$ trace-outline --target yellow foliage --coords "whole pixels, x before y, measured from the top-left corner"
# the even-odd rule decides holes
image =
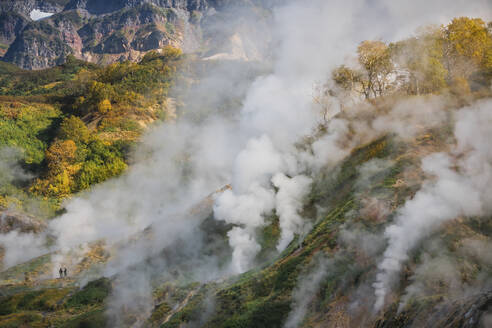
[[[70,171],[63,169],[60,173],[50,177],[47,179],[37,179],[30,189],[31,192],[49,197],[63,198],[71,194],[71,187],[72,181]]]
[[[182,50],[178,48],[175,48],[171,46],[167,46],[162,49],[162,53],[167,60],[174,60],[179,59],[182,55]]]
[[[46,152],[46,159],[48,163],[48,167],[51,173],[55,175],[61,172],[64,168],[70,164],[75,160],[77,147],[73,140],[65,140],[63,141],[57,140],[50,146]]]
[[[491,40],[487,32],[486,24],[479,18],[472,19],[466,17],[454,18],[451,23],[447,27],[447,37],[453,51],[460,55],[471,59],[479,65],[482,61],[487,51],[490,47]]]
[[[108,112],[111,111],[112,107],[111,103],[108,99],[104,99],[98,104],[97,108],[99,113],[103,114]]]
[[[6,195],[4,196],[0,195],[0,208],[22,208],[22,201],[15,197],[10,197],[12,196]]]
[[[58,137],[62,139],[68,140],[72,140],[78,144],[81,143],[88,143],[90,136],[90,132],[84,123],[81,119],[75,116],[70,116],[69,118],[65,118],[61,124],[58,133]]]
[[[367,71],[372,72],[385,66],[391,65],[389,61],[389,55],[387,46],[384,42],[380,41],[363,41],[359,46],[357,50],[359,62]]]
[[[470,94],[470,87],[467,80],[465,78],[461,77],[455,77],[452,82],[450,88],[452,93],[456,94],[457,95],[465,95]]]
[[[391,61],[389,49],[385,43],[381,41],[363,41],[359,46],[357,50],[359,63],[365,70],[364,78],[361,78],[359,82],[361,83],[363,92],[366,98],[369,98],[372,94],[375,98],[383,95],[388,88],[388,77],[393,69],[393,65]]]
[[[49,195],[57,197],[62,197],[70,194],[71,190],[70,188],[70,184],[71,180],[67,171],[68,170],[63,170],[60,174],[56,175],[52,180],[52,183],[50,183],[47,190]]]
[[[446,53],[448,69],[451,73],[452,78],[457,76],[465,78],[469,78],[474,73],[482,67],[486,68],[491,66],[492,38],[484,22],[479,18],[460,17],[453,19],[451,23],[446,27],[444,33],[445,35]]]

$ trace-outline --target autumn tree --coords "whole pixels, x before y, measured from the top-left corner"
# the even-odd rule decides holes
[[[114,91],[111,85],[96,81],[93,81],[89,84],[88,93],[86,100],[93,108],[102,113],[108,112],[111,108],[110,98],[111,100],[114,96]]]
[[[389,49],[385,43],[381,41],[364,41],[359,46],[357,50],[359,62],[364,69],[363,77],[361,80],[365,97],[369,98],[371,94],[375,98],[384,94],[387,90],[389,86],[389,76],[393,70],[393,64],[391,61]]]
[[[111,103],[108,99],[104,99],[97,104],[97,109],[99,113],[103,114],[108,112],[111,111],[112,107]]]
[[[335,69],[332,73],[332,78],[336,84],[346,90],[356,90],[362,92],[362,90],[358,90],[358,85],[362,79],[362,74],[359,70],[352,69],[344,65],[342,65]]]
[[[395,62],[399,69],[403,71],[409,75],[400,82],[400,87],[404,89],[410,94],[421,94],[437,92],[446,87],[446,80],[448,73],[443,64],[442,40],[441,29],[438,27],[429,26],[420,30],[417,36],[405,40],[390,44],[391,59]]]
[[[315,84],[313,91],[313,102],[319,107],[322,120],[319,127],[326,126],[331,117],[336,114],[338,107],[335,102],[334,99],[335,94],[333,90],[329,88],[329,85],[325,83],[326,84]]]
[[[492,39],[485,23],[479,18],[460,17],[453,19],[451,23],[444,28],[444,48],[445,64],[447,69],[450,73],[449,79],[462,78],[469,79],[473,74],[482,69],[485,70],[492,68]]]
[[[60,141],[62,140],[57,140],[50,146],[46,152],[46,159],[50,173],[53,175],[57,174],[63,170],[67,166],[73,163],[76,157],[77,146],[73,140],[68,140]]]
[[[332,77],[335,83],[343,89],[357,92],[362,94],[366,99],[379,97],[385,94],[390,88],[390,76],[393,72],[394,67],[391,58],[389,48],[383,41],[364,41],[359,46],[357,50],[358,57],[358,61],[360,65],[360,69],[350,68],[344,65],[340,66],[332,72]]]
[[[74,172],[71,166],[75,163],[77,147],[73,140],[56,140],[48,149],[46,152],[46,158],[48,169],[45,179],[37,179],[31,188],[32,192],[46,196],[61,198],[71,194],[71,177]]]
[[[95,139],[88,144],[88,154],[80,169],[75,176],[74,187],[77,191],[85,189],[94,184],[99,183],[109,178],[120,174],[125,170],[127,166],[122,157],[121,151],[115,146],[106,144],[100,140]]]
[[[58,133],[58,138],[62,140],[73,140],[76,144],[80,144],[87,143],[90,137],[90,131],[81,119],[75,116],[70,116],[69,118],[65,118],[61,124]]]

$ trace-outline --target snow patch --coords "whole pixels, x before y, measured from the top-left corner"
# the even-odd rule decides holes
[[[31,19],[37,21],[42,19],[45,18],[52,16],[55,13],[44,12],[40,10],[36,9],[35,9],[31,11],[30,16]]]

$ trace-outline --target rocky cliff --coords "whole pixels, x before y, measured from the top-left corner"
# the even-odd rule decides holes
[[[224,18],[216,18],[230,15],[226,8],[233,7],[252,8],[258,5],[250,0],[112,0],[105,1],[87,0],[52,0],[38,1],[31,0],[21,3],[14,1],[5,1],[0,4],[0,42],[4,44],[4,60],[26,69],[42,69],[62,63],[69,54],[94,63],[105,64],[125,60],[140,60],[147,51],[163,48],[168,45],[180,48],[188,52],[199,48],[204,49],[203,45],[208,44],[221,51],[220,44],[229,43],[224,49],[233,49],[234,56],[244,59],[246,52],[236,48],[243,47],[242,40],[238,40],[237,30],[243,27],[239,24],[229,30],[218,33],[209,33],[202,31]],[[52,16],[38,21],[32,21],[28,14],[35,9],[56,13]]]
[[[171,8],[183,10],[190,12],[197,10],[198,11],[203,11],[209,8],[210,4],[213,6],[216,1],[204,0],[120,0],[109,0],[104,2],[96,0],[71,0],[65,8],[66,10],[75,9],[82,9],[86,10],[90,13],[94,15],[111,13],[126,8],[133,8],[145,4],[149,4],[163,8]]]
[[[68,4],[69,0],[25,0],[21,1],[9,0],[2,0],[0,3],[0,12],[13,12],[28,17],[33,10],[36,9],[47,12],[57,13],[62,11],[64,7]]]
[[[27,18],[15,12],[8,11],[0,12],[0,43],[4,45],[4,50],[11,44],[29,22]],[[4,51],[2,55],[6,52]]]
[[[70,46],[65,43],[61,37],[62,32],[52,25],[45,21],[29,23],[11,45],[3,58],[5,61],[13,63],[20,67],[28,69],[39,69],[52,66],[63,63],[67,55],[72,52]]]

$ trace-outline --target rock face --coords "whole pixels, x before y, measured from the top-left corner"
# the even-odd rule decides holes
[[[32,10],[36,9],[47,12],[57,13],[62,11],[69,1],[70,0],[24,0],[20,1],[10,0],[2,0],[0,3],[0,12],[14,12],[22,15],[28,18]]]
[[[0,13],[0,43],[8,45],[11,44],[29,22],[27,18],[15,12],[9,11],[5,11]]]
[[[70,46],[65,43],[61,37],[61,32],[46,21],[34,22],[27,25],[21,33],[11,45],[3,58],[5,61],[13,63],[18,66],[27,69],[39,69],[52,66],[63,63],[67,55],[72,52]]]
[[[33,217],[27,216],[27,215],[9,211],[4,211],[0,210],[0,233],[4,234],[15,230],[22,233],[28,233],[32,232],[36,233],[40,232],[45,228],[45,224],[37,219]]]
[[[223,41],[229,42],[236,31],[216,33],[206,33],[201,30],[222,20],[214,16],[231,15],[226,11],[227,6],[254,7],[259,0],[82,0],[32,0],[22,1],[6,0],[0,2],[0,42],[9,47],[2,59],[25,69],[42,69],[62,63],[69,54],[94,63],[105,64],[125,60],[139,60],[149,51],[159,49],[168,45],[181,48],[187,52],[202,48],[203,44],[215,47]],[[33,22],[28,14],[35,9],[55,13],[52,17]],[[232,56],[219,56],[214,58],[235,58],[237,53],[241,54],[238,59],[244,59],[243,50],[236,51]],[[212,54],[206,53],[207,58]]]
[[[44,12],[55,13],[61,12],[68,2],[70,0],[26,0],[22,1],[2,0],[0,3],[0,56],[3,56],[8,48],[22,32],[27,25],[31,22],[30,13],[36,9]]]
[[[116,11],[126,8],[130,8],[137,7],[144,4],[149,4],[163,8],[171,8],[189,11],[190,12],[195,11],[203,11],[209,8],[209,0],[108,0],[104,1],[96,0],[72,0],[64,9],[86,9],[89,13],[97,15],[110,13]]]

